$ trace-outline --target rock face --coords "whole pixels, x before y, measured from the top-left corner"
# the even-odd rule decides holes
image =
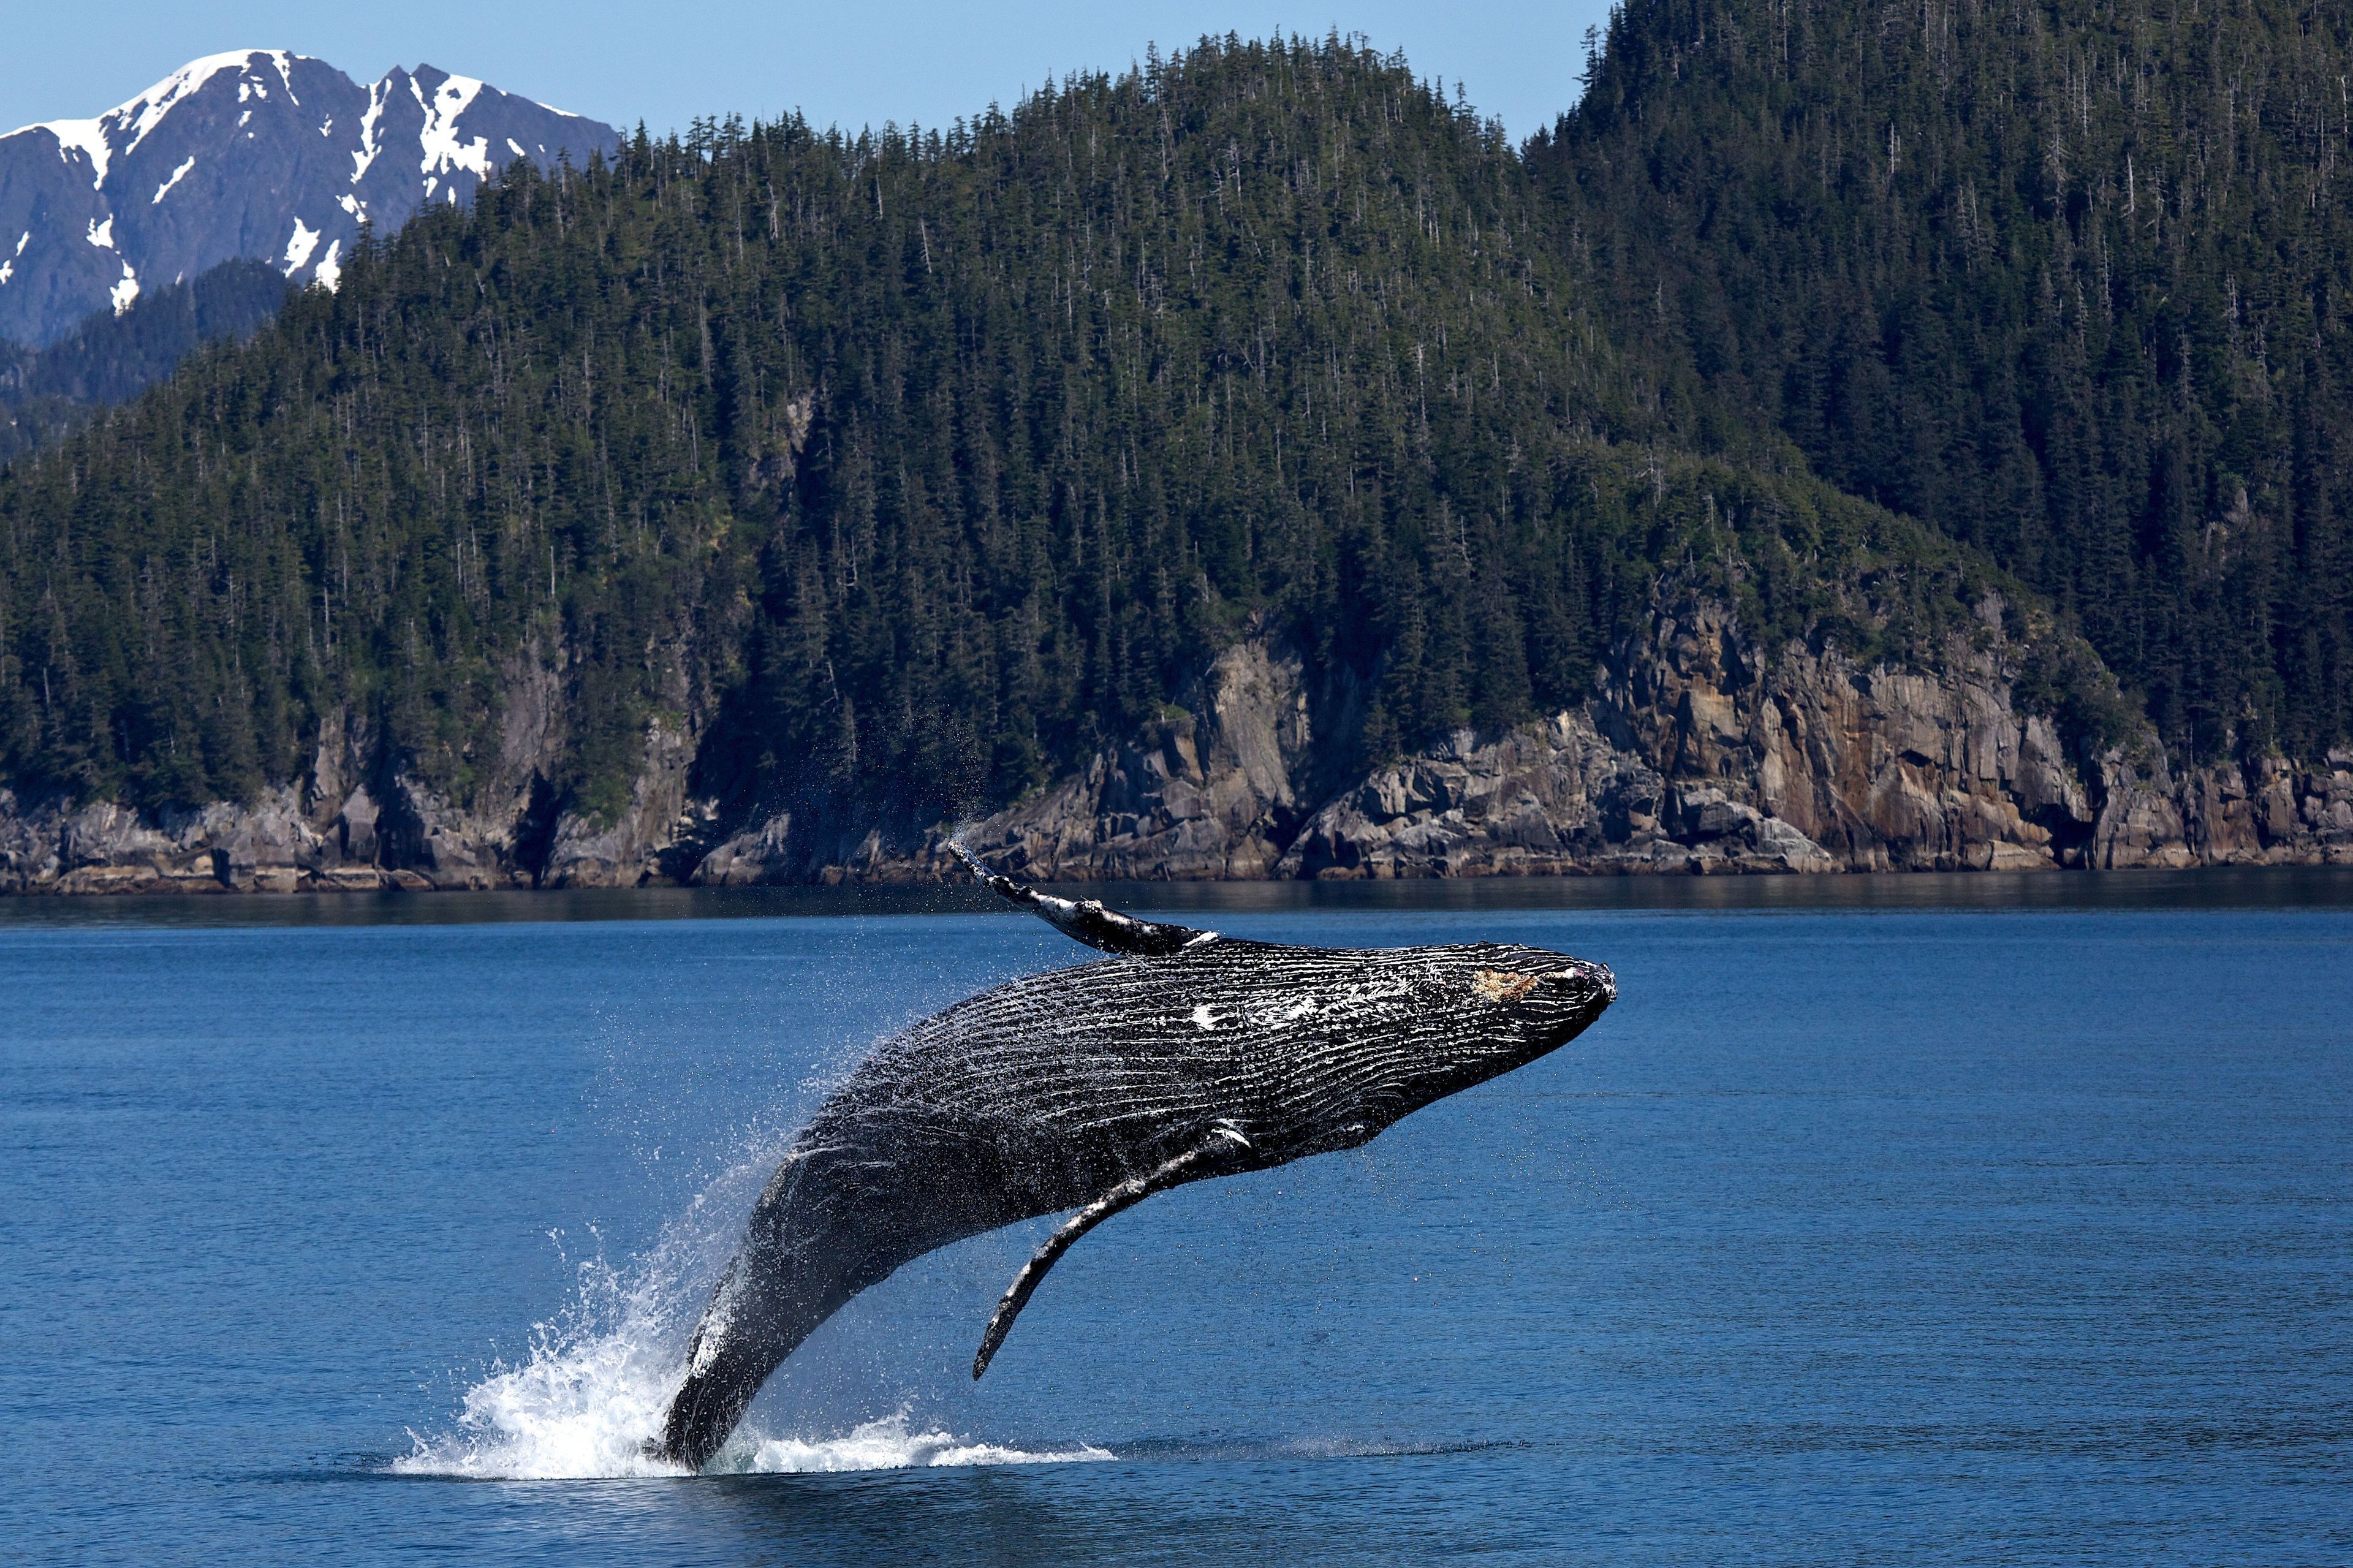
[[[2094,815],[2048,720],[2017,713],[1995,648],[1952,647],[1940,675],[1862,669],[1834,651],[1761,649],[1716,605],[1690,599],[1657,610],[1646,633],[1616,648],[1585,706],[1498,736],[1462,731],[1331,795],[1293,831],[1250,805],[1298,799],[1290,764],[1307,746],[1265,750],[1255,771],[1226,761],[1238,748],[1103,755],[1060,792],[966,829],[967,845],[1046,878],[1231,875],[1219,863],[1268,867],[1275,876],[1328,878],[2054,867],[2081,862]],[[1270,658],[1251,666],[1289,679],[1210,681],[1223,696],[1212,735],[1260,733],[1300,706],[1296,662]],[[1181,825],[1176,852],[1155,852],[1167,837],[1127,829],[1128,823]],[[1218,669],[1245,668],[1230,653]]]
[[[649,725],[628,807],[607,825],[555,808],[548,781],[563,749],[565,719],[564,660],[533,652],[510,667],[501,694],[499,755],[485,766],[470,805],[451,802],[412,774],[400,758],[384,756],[368,729],[338,714],[324,724],[308,776],[299,784],[269,788],[258,800],[144,816],[111,803],[26,802],[0,788],[0,893],[486,889],[501,888],[634,886],[680,872],[665,857],[704,825],[705,814],[684,795],[696,737],[659,718]],[[672,684],[683,688],[683,670],[672,661]]]
[[[1099,752],[1085,768],[1036,802],[997,816],[966,832],[966,845],[1039,879],[1062,880],[1261,879],[1275,873],[1287,842],[1312,808],[1318,736],[1302,660],[1256,637],[1222,652],[1181,707],[1125,744]]]
[[[1118,746],[1107,748],[1040,796],[965,829],[964,842],[1008,866],[1047,879],[1256,879],[1277,875],[1282,849],[1325,788],[1333,750],[1317,740],[1328,731],[1348,735],[1361,721],[1361,693],[1345,679],[1314,690],[1297,654],[1257,636],[1227,648],[1157,721]],[[944,828],[849,836],[781,814],[748,826],[707,854],[691,879],[705,885],[735,886],[765,882],[923,880],[959,874]]]
[[[620,145],[613,129],[424,65],[362,87],[325,62],[280,51],[244,51],[200,58],[97,119],[34,124],[0,137],[0,339],[36,347],[56,340],[95,311],[124,311],[143,289],[190,279],[231,258],[267,260],[292,281],[332,284],[366,222],[386,236],[426,204],[468,201],[484,178],[520,157],[551,167],[566,151],[576,163]]]
[[[2176,772],[2159,748],[2151,747],[2137,760],[2112,756],[2102,766],[2103,805],[2095,826],[2090,863],[2103,867],[2254,864],[2353,864],[2353,751],[2331,750],[2318,765],[2298,767],[2268,756],[2244,768],[2222,765]]]
[[[570,814],[558,817],[542,876],[542,885],[559,888],[635,886],[664,877],[666,853],[705,819],[706,809],[689,800],[687,785],[694,753],[691,739],[658,719],[648,727],[642,763],[633,782],[630,805],[612,825],[599,827]]]
[[[1658,605],[1646,630],[1613,649],[1590,699],[1579,707],[1501,735],[1459,731],[1413,757],[1335,781],[1333,760],[1352,751],[1361,706],[1314,693],[1299,658],[1261,637],[1222,653],[1180,708],[1038,796],[961,828],[964,843],[1007,870],[1044,880],[2005,869],[2259,863],[2353,863],[2347,756],[2305,770],[2271,759],[2174,773],[2153,742],[2111,754],[2084,776],[2048,718],[2019,710],[2010,675],[2021,649],[2004,639],[2000,600],[1981,606],[1982,629],[1948,646],[1936,673],[1862,667],[1833,648],[1758,647],[1720,605],[1687,595]],[[828,856],[783,815],[750,826],[703,858],[694,879],[712,885],[815,879],[900,880],[954,875],[944,828],[896,845],[878,831]]]
[[[1862,667],[1833,647],[1760,647],[1719,604],[1690,595],[1661,600],[1645,628],[1613,649],[1584,704],[1499,735],[1461,731],[1409,758],[1351,773],[1364,705],[1353,683],[1314,682],[1299,655],[1262,634],[1227,648],[1160,719],[1034,797],[961,828],[963,841],[1006,870],[1040,880],[1476,876],[2353,864],[2353,752],[2299,767],[2276,758],[2180,770],[2147,738],[2079,767],[2048,718],[2019,710],[2010,675],[2022,650],[2002,636],[2002,605],[1989,600],[1975,635],[1953,639],[1934,672]],[[715,806],[690,795],[697,722],[653,721],[627,808],[602,824],[555,810],[548,781],[565,738],[563,659],[521,659],[505,682],[500,754],[463,809],[374,753],[369,735],[339,719],[324,728],[310,778],[250,803],[146,818],[106,803],[72,809],[0,795],[0,890],[59,892],[624,886],[674,879],[723,887],[771,882],[922,880],[955,875],[946,826],[881,827],[776,815],[714,843]],[[695,712],[681,672],[666,711]]]

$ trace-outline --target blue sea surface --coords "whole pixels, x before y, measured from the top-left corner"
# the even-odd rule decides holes
[[[1135,895],[1233,934],[1327,945],[1523,941],[1609,963],[1622,1000],[1554,1058],[1416,1114],[1362,1151],[1163,1194],[1091,1234],[1048,1279],[982,1383],[968,1369],[989,1310],[1050,1220],[984,1237],[912,1264],[823,1328],[769,1384],[721,1476],[669,1477],[638,1458],[710,1282],[782,1143],[831,1084],[891,1030],[1004,978],[1092,956],[1023,917],[900,899],[617,895],[10,905],[0,916],[0,1561],[32,1563],[1408,1563],[1456,1554],[1494,1563],[2347,1563],[2353,1551],[2353,884],[2337,880],[2042,879],[1818,879],[1714,892],[1447,888],[1324,895],[1162,889]]]

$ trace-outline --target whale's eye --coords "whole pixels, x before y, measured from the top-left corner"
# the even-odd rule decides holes
[[[1538,984],[1539,976],[1517,974],[1493,969],[1481,969],[1472,977],[1472,990],[1482,999],[1499,1004],[1512,1002],[1523,997]]]

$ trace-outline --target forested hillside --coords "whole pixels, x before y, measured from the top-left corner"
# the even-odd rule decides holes
[[[189,883],[363,885],[423,867],[437,883],[926,873],[926,826],[980,816],[1002,855],[1080,876],[2161,863],[2353,856],[2353,773],[2306,767],[2348,734],[2341,290],[2344,204],[2328,181],[2346,121],[2316,98],[2338,44],[2250,10],[2200,33],[2138,15],[1745,8],[1656,0],[1620,14],[1581,108],[1525,151],[1393,59],[1339,40],[1211,41],[1117,78],[1079,78],[953,127],[860,133],[729,121],[551,172],[528,165],[343,259],[340,279],[59,445],[0,469],[0,877],[62,888],[77,865]]]
[[[139,403],[0,479],[7,594],[0,679],[0,770],[17,785],[193,805],[300,775],[326,716],[369,721],[406,770],[464,799],[519,662],[563,667],[575,715],[557,802],[593,813],[619,809],[649,720],[682,705],[706,716],[701,785],[741,812],[821,794],[930,814],[1018,795],[1092,745],[1150,718],[1253,616],[1371,684],[1366,753],[1385,756],[1460,723],[1507,724],[1577,699],[1600,647],[1639,611],[1660,561],[1699,562],[1794,630],[1894,551],[1883,594],[1920,627],[1962,614],[1962,560],[1883,515],[1799,485],[1721,475],[1704,493],[1678,458],[1600,446],[1617,406],[1607,338],[1585,312],[1511,146],[1389,61],[1340,44],[1227,42],[1117,79],[1085,79],[949,129],[860,136],[730,122],[549,179],[520,166],[468,210],[432,214],[346,263],[339,292],[308,291],[250,345],[210,352]]]
[[[2316,755],[2353,731],[2353,11],[2264,0],[2031,0],[2026,5],[1852,0],[1632,0],[1615,15],[1579,106],[1529,150],[1533,175],[1560,203],[1560,245],[1682,442],[1736,453],[1756,450],[1756,432],[1794,442],[1821,476],[1974,543],[2054,597],[2147,709],[2164,739],[2187,753]]]
[[[19,456],[89,420],[100,406],[121,402],[166,375],[195,349],[209,342],[249,336],[283,304],[289,286],[282,274],[261,261],[231,261],[212,268],[194,279],[145,293],[124,312],[102,311],[60,340],[37,351],[0,343],[0,462]]]

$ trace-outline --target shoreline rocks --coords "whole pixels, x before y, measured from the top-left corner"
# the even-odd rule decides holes
[[[1658,602],[1647,626],[1612,649],[1584,703],[1498,734],[1460,730],[1406,759],[1356,766],[1365,694],[1351,679],[1315,682],[1297,652],[1261,634],[1226,648],[1164,715],[1030,798],[965,825],[858,825],[779,813],[722,836],[716,804],[689,794],[700,728],[691,716],[650,722],[627,809],[603,827],[554,809],[546,780],[563,733],[560,664],[522,663],[510,675],[500,754],[467,811],[376,758],[361,729],[338,718],[323,727],[311,776],[246,802],[143,816],[111,803],[26,802],[0,788],[0,894],[109,894],[927,881],[960,876],[945,844],[953,835],[1009,873],[1046,881],[1700,874],[2353,864],[2353,752],[2178,768],[2147,734],[2079,766],[2048,717],[2021,710],[2012,695],[2021,647],[2002,636],[2003,606],[1989,595],[1977,627],[1950,640],[1936,671],[1862,666],[1834,647],[1761,647],[1721,604],[1690,595]]]

